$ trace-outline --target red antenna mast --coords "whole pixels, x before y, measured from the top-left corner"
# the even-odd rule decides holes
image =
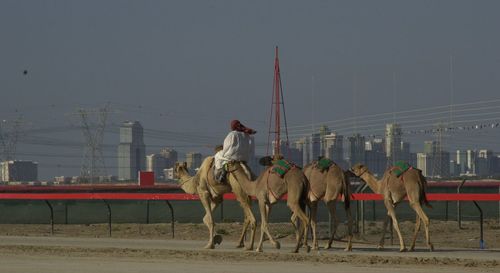
[[[270,119],[269,126],[268,145],[268,149],[267,154],[269,154],[269,140],[272,133],[275,135],[274,139],[273,154],[275,158],[282,155],[280,150],[281,144],[281,120],[280,116],[282,107],[285,127],[286,139],[286,146],[288,149],[288,136],[284,103],[283,96],[283,88],[281,80],[279,62],[278,52],[278,48],[276,45],[275,52],[274,72],[273,87],[273,91],[271,109]],[[271,131],[272,119],[274,113],[274,131]]]

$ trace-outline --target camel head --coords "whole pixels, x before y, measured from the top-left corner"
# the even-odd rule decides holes
[[[183,163],[176,162],[174,170],[174,178],[179,179],[180,177],[180,173],[188,173],[187,164],[187,162],[181,162]]]
[[[359,177],[364,174],[364,173],[368,171],[368,168],[364,165],[360,163],[358,163],[353,166],[353,167],[350,168],[350,172],[354,175],[358,177]]]

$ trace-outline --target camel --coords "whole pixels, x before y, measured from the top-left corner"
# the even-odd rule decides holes
[[[297,253],[301,245],[303,238],[307,232],[309,223],[308,218],[304,211],[305,207],[305,198],[307,193],[308,185],[307,179],[300,168],[293,167],[285,174],[283,178],[277,174],[272,172],[272,165],[263,171],[256,180],[252,181],[246,176],[241,163],[232,161],[227,164],[228,174],[228,178],[231,183],[239,183],[246,193],[251,196],[255,196],[258,201],[261,218],[261,234],[259,242],[256,249],[257,252],[263,252],[263,246],[264,234],[267,235],[272,245],[278,249],[280,248],[280,243],[273,238],[269,231],[268,222],[271,206],[279,201],[283,195],[288,194],[287,201],[287,205],[292,212],[291,220],[296,232],[296,245],[292,252]],[[302,229],[296,224],[298,218],[300,220]],[[310,247],[307,247],[307,251],[310,252]]]
[[[400,252],[407,251],[401,234],[396,216],[395,209],[396,205],[400,203],[407,195],[410,206],[416,213],[416,219],[415,230],[409,251],[414,251],[416,239],[422,221],[424,225],[426,239],[426,243],[430,251],[434,249],[429,236],[429,218],[423,210],[421,205],[424,204],[429,207],[432,207],[427,200],[425,191],[427,182],[419,169],[410,168],[398,177],[391,173],[390,169],[385,172],[382,179],[379,182],[374,175],[369,171],[367,167],[361,164],[357,164],[349,170],[356,176],[359,177],[368,184],[374,193],[383,194],[384,204],[387,210],[388,217],[392,218],[394,229],[396,230],[400,243]],[[379,244],[378,248],[382,249],[384,245],[385,233],[389,219],[387,217],[383,227],[383,234]]]
[[[203,161],[199,170],[195,176],[190,176],[188,171],[186,161],[182,164],[176,163],[175,170],[175,174],[179,181],[181,187],[186,193],[198,195],[206,212],[203,221],[209,231],[209,240],[205,248],[212,249],[215,247],[215,243],[220,244],[223,238],[219,235],[215,235],[215,226],[213,216],[213,212],[218,205],[223,201],[223,194],[232,192],[234,193],[244,212],[244,218],[243,229],[237,247],[241,248],[245,246],[244,242],[247,229],[250,227],[251,234],[249,244],[244,248],[247,250],[253,250],[256,228],[256,220],[251,210],[251,199],[243,190],[239,184],[234,182],[224,183],[219,183],[215,180],[212,167],[214,160],[213,156],[209,156]]]
[[[350,186],[348,178],[344,173],[344,172],[338,165],[333,164],[323,171],[317,167],[318,162],[314,162],[304,167],[304,172],[309,181],[310,186],[307,199],[310,210],[310,216],[313,242],[311,248],[315,250],[318,249],[318,244],[316,231],[317,223],[317,217],[318,201],[323,200],[329,210],[330,216],[330,222],[333,218],[333,229],[330,234],[330,237],[324,249],[330,249],[338,226],[338,220],[336,214],[336,201],[344,197],[344,207],[348,221],[348,238],[347,247],[343,250],[348,251],[352,251],[352,220],[350,208]],[[306,237],[306,245],[307,243],[307,235]]]

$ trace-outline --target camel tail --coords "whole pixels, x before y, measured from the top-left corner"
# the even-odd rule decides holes
[[[305,212],[306,212],[306,204],[308,196],[309,188],[310,188],[309,181],[305,175],[303,175],[303,185],[299,203],[301,209]]]
[[[432,206],[429,202],[426,196],[427,181],[425,177],[422,175],[422,171],[420,170],[418,170],[419,177],[418,182],[419,180],[420,196],[420,201],[419,199],[420,204],[424,204],[426,206],[430,208],[432,208]]]
[[[350,189],[350,182],[348,176],[342,170],[343,186],[344,204],[344,206],[346,210],[350,208],[350,196],[351,198]]]

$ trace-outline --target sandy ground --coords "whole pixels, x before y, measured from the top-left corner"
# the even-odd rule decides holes
[[[345,245],[345,241],[335,241],[333,249],[292,254],[293,231],[289,224],[272,224],[271,231],[281,238],[282,246],[280,250],[273,249],[269,243],[264,243],[264,253],[250,252],[235,248],[236,240],[241,228],[239,223],[229,223],[217,224],[217,230],[225,239],[215,250],[203,250],[208,230],[201,224],[176,224],[175,239],[171,238],[170,225],[166,224],[113,224],[112,238],[108,237],[107,225],[55,225],[55,234],[50,236],[50,225],[0,225],[0,272],[166,272],[312,272],[359,272],[366,269],[372,272],[421,272],[435,270],[438,266],[440,272],[500,272],[500,229],[497,222],[488,222],[485,229],[486,250],[478,250],[479,231],[477,223],[470,222],[464,223],[464,229],[458,229],[456,222],[439,222],[435,221],[431,227],[432,239],[436,248],[436,252],[428,252],[420,237],[416,252],[398,253],[398,245],[391,245],[388,239],[384,251],[375,250],[375,246],[380,236],[380,223],[368,223],[364,236],[357,236],[353,246],[353,252],[346,253],[342,250]],[[404,237],[409,241],[413,227],[411,222],[402,223]],[[324,227],[320,237],[326,237],[326,232]],[[342,226],[338,234],[345,233]]]

